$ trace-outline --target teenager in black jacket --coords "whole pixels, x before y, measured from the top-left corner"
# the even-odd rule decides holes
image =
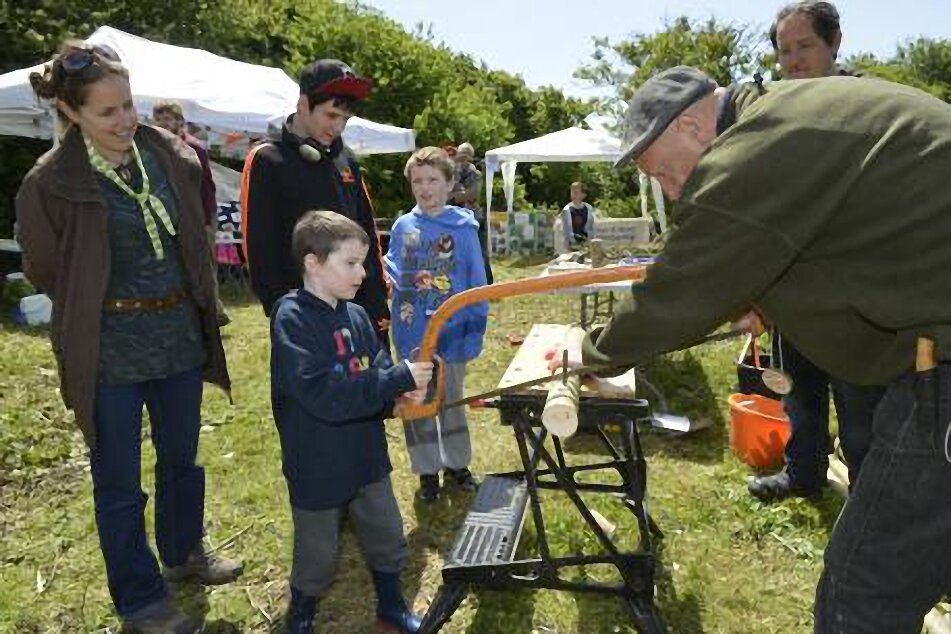
[[[389,312],[372,207],[355,158],[340,137],[356,103],[370,95],[371,81],[356,75],[343,61],[317,60],[303,70],[300,80],[300,96],[296,113],[288,118],[283,127],[280,139],[257,146],[245,164],[246,191],[242,196],[246,217],[247,255],[253,289],[268,316],[276,300],[300,284],[299,270],[290,257],[290,238],[295,223],[306,211],[324,209],[337,212],[357,222],[368,234],[370,245],[365,264],[366,278],[354,301],[366,310],[382,340],[387,341]]]

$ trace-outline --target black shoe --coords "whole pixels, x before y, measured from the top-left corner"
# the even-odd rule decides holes
[[[313,627],[316,610],[316,598],[314,597],[305,595],[298,590],[292,587],[290,604],[285,617],[285,630],[287,634],[313,634]]]
[[[440,483],[438,474],[425,474],[420,476],[420,487],[417,493],[417,497],[421,500],[427,502],[433,502],[439,499],[440,491]]]
[[[402,595],[399,573],[391,572],[371,571],[378,602],[377,615],[377,630],[393,634],[415,634],[420,630],[421,618],[409,610]]]
[[[474,492],[478,490],[479,484],[468,468],[452,469],[447,468],[446,471],[447,480],[451,482],[460,489],[467,492]]]
[[[786,468],[778,473],[769,476],[755,477],[748,482],[748,491],[754,497],[765,503],[784,500],[791,497],[808,498],[818,497],[821,493],[821,486],[811,487],[799,486],[793,482]]]

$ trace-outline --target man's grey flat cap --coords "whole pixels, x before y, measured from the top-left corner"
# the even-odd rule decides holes
[[[639,157],[656,138],[660,136],[672,121],[691,105],[717,88],[716,82],[697,69],[686,66],[678,66],[663,71],[651,77],[637,88],[630,101],[625,116],[622,139],[622,156],[614,163],[615,169]]]

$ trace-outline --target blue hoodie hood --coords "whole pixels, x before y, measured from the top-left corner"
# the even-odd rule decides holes
[[[442,212],[436,215],[432,215],[424,212],[417,205],[407,214],[396,220],[398,222],[407,216],[414,217],[415,223],[421,228],[433,225],[446,229],[453,230],[468,226],[473,228],[477,231],[479,225],[473,214],[469,209],[447,205]]]
[[[478,239],[478,223],[470,210],[447,205],[442,213],[433,215],[422,212],[418,207],[397,219],[392,228],[389,250],[384,259],[386,273],[393,286],[392,322],[391,326],[394,342],[401,358],[410,359],[413,350],[419,346],[425,327],[434,311],[449,297],[471,288],[486,285],[485,270]],[[441,330],[437,353],[448,363],[465,362],[480,355],[488,310],[485,302],[469,306],[455,313]]]

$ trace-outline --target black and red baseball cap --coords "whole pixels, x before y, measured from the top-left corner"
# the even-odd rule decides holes
[[[373,86],[372,81],[356,74],[350,66],[339,60],[333,59],[321,59],[315,61],[303,69],[300,76],[299,86],[301,94],[310,96],[315,95],[321,95],[329,97],[348,97],[358,100],[363,100],[371,93]]]

